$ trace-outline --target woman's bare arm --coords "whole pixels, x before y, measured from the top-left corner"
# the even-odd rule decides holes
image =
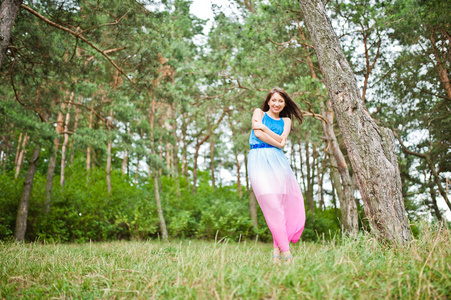
[[[291,119],[287,117],[282,119],[284,120],[284,128],[283,132],[281,136],[285,136],[283,137],[288,138],[289,133],[290,135],[291,129]]]
[[[282,135],[278,135],[278,134],[274,132],[261,122],[264,115],[264,112],[260,109],[258,108],[254,110],[254,112],[252,120],[252,127],[254,130],[254,134],[256,130],[260,130],[267,134],[268,135],[277,142],[281,143],[282,141]],[[284,120],[285,122],[285,117]],[[291,122],[290,125],[291,127]]]
[[[279,142],[272,138],[272,137],[261,130],[257,129],[254,129],[254,132],[255,136],[263,142],[278,148],[282,148],[285,146],[286,142],[286,138],[284,137],[283,136],[281,142]]]

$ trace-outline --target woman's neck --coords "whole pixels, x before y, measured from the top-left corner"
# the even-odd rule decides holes
[[[266,112],[268,116],[274,119],[280,119],[280,113],[274,114],[276,113],[274,113],[270,110],[269,110]]]

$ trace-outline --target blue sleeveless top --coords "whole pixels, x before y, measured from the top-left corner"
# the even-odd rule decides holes
[[[262,123],[265,125],[271,130],[280,136],[283,132],[284,128],[284,122],[282,118],[278,120],[276,120],[267,115],[266,111],[263,116]],[[263,142],[255,136],[254,131],[255,130],[252,130],[250,135],[249,142],[250,145],[257,145],[261,144],[271,146]]]

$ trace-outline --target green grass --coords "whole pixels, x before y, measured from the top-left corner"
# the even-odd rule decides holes
[[[224,239],[220,242],[191,240],[173,241],[169,243],[154,241],[124,241],[104,243],[68,244],[49,244],[37,243],[21,244],[9,242],[0,243],[0,299],[33,298],[70,298],[91,299],[95,298],[178,299],[374,299],[446,299],[451,297],[451,233],[449,229],[440,231],[424,224],[420,229],[421,235],[404,248],[396,248],[382,245],[369,235],[362,235],[355,239],[346,238],[332,242],[316,243],[299,243],[291,248],[296,260],[293,266],[274,266],[270,264],[272,245],[252,242],[231,243]]]

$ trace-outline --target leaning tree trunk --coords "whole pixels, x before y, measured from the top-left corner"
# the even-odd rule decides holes
[[[30,163],[27,172],[23,187],[22,193],[19,205],[17,214],[15,232],[15,237],[17,241],[21,241],[24,239],[26,231],[27,223],[28,207],[32,189],[34,176],[36,171],[39,158],[40,154],[40,146],[37,144],[32,152]]]
[[[324,82],[333,105],[334,110],[353,169],[356,175],[357,181],[364,205],[365,212],[373,229],[379,238],[403,244],[407,242],[411,236],[402,197],[401,182],[395,149],[393,132],[385,128],[378,127],[365,108],[354,74],[345,56],[338,39],[328,18],[322,0],[299,0],[300,6],[315,49],[322,72]]]
[[[10,38],[15,19],[18,11],[22,2],[21,0],[5,0],[1,2],[0,11],[0,68],[5,57],[6,51],[9,45]]]

